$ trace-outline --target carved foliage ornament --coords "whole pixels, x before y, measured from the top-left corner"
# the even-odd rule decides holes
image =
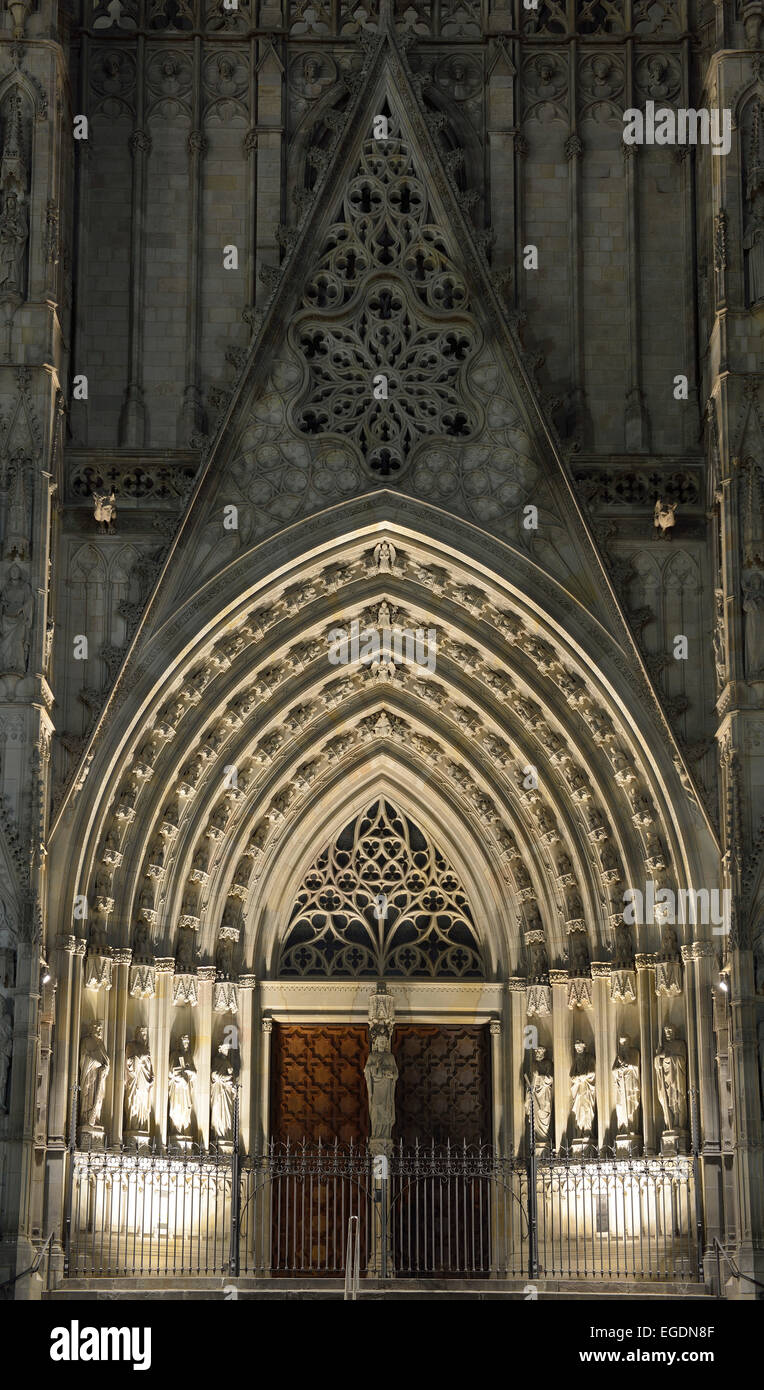
[[[407,817],[397,812],[388,802],[380,799],[352,821],[333,844],[322,851],[306,875],[295,902],[280,961],[282,976],[399,977],[481,978],[484,972],[466,894],[444,856]]]

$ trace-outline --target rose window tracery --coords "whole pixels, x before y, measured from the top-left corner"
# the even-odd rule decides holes
[[[281,953],[279,971],[285,977],[368,977],[483,978],[484,971],[469,904],[458,878],[444,856],[410,820],[381,799],[347,825],[335,842],[322,851],[306,874],[297,896]]]
[[[357,172],[348,185],[337,221],[329,230],[319,258],[304,288],[302,312],[296,315],[292,329],[292,343],[307,367],[308,379],[294,420],[302,435],[318,439],[333,433],[353,442],[373,476],[398,476],[413,450],[423,439],[465,440],[476,435],[479,417],[465,377],[480,341],[480,331],[469,310],[467,286],[450,253],[445,234],[432,222],[426,185],[418,176],[406,141],[392,137],[393,123],[390,117],[391,139],[366,141]]]

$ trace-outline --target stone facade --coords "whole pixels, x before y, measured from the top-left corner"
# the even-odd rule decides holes
[[[448,917],[431,971],[408,968],[395,1019],[492,1024],[492,1140],[505,1155],[526,1151],[531,1093],[542,1097],[546,1142],[649,1156],[698,1152],[708,1280],[721,1238],[741,1271],[726,1292],[748,1298],[764,1272],[761,1039],[764,1028],[764,635],[762,326],[764,322],[764,6],[706,0],[574,0],[345,3],[86,0],[74,9],[45,0],[4,10],[0,32],[0,605],[0,965],[1,1280],[24,1270],[52,1231],[51,1275],[61,1278],[68,1150],[171,1142],[168,1090],[201,1148],[237,1141],[252,1155],[268,1136],[268,1032],[278,1017],[364,1022],[369,991],[285,930],[341,833],[383,798],[448,873]],[[730,110],[731,149],[624,143],[624,111],[647,105]],[[432,632],[433,670],[408,653],[336,666],[326,659],[330,632]],[[722,917],[671,923],[659,892],[730,903]],[[645,917],[623,915],[627,888],[660,895]],[[641,1057],[639,1108],[622,1072]],[[239,1085],[238,1137],[227,1120],[233,1076]]]

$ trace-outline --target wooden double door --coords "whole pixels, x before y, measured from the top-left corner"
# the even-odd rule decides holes
[[[488,1214],[480,1189],[460,1175],[458,1157],[465,1144],[472,1147],[491,1142],[490,1050],[487,1026],[396,1024],[392,1045],[399,1071],[396,1093],[395,1150],[389,1192],[389,1245],[392,1268],[399,1272],[444,1276],[487,1272]],[[361,1268],[369,1268],[378,1214],[366,1168],[348,1158],[348,1151],[363,1154],[369,1137],[368,1105],[364,1069],[369,1050],[367,1029],[359,1025],[273,1025],[271,1095],[272,1136],[280,1152],[288,1145],[305,1153],[305,1177],[280,1184],[273,1223],[274,1272],[332,1276],[344,1269],[344,1243],[349,1215],[358,1214]],[[486,1252],[467,1269],[464,1257],[467,1247]],[[456,1158],[451,1175],[443,1166],[449,1145]],[[423,1166],[410,1160],[417,1152],[423,1154]],[[327,1157],[315,1160],[318,1142]]]
[[[393,1137],[407,1148],[418,1144],[482,1144],[491,1143],[491,1091],[489,1038],[487,1026],[407,1024],[396,1024],[393,1036],[393,1051],[399,1071],[395,1100],[396,1118]],[[368,1102],[364,1071],[369,1049],[367,1028],[360,1025],[273,1025],[271,1081],[271,1133],[276,1141],[366,1144],[369,1134]]]

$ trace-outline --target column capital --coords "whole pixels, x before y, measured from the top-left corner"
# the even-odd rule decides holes
[[[683,961],[699,960],[703,958],[715,958],[718,962],[718,955],[717,950],[713,942],[706,940],[685,944],[681,946],[681,954]]]

